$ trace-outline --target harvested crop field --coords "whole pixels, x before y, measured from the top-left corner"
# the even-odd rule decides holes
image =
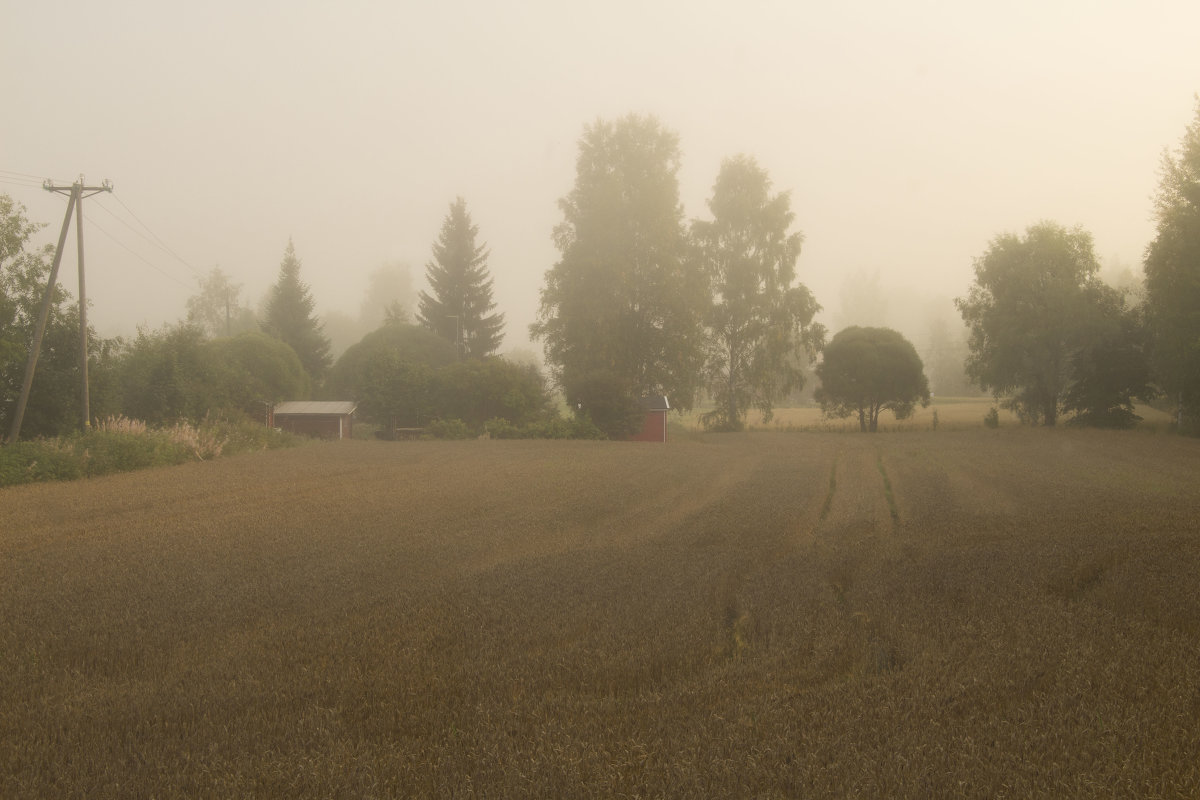
[[[1200,787],[1200,442],[1147,433],[981,429],[875,435],[786,433],[678,436],[671,444],[506,441],[333,443],[79,482],[0,489],[0,797],[1087,797],[1193,797]]]

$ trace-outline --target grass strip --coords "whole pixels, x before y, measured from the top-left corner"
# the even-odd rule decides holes
[[[835,456],[832,463],[830,473],[828,490],[819,517],[819,521],[823,522],[827,517],[831,509],[832,504],[836,489],[837,458]]]
[[[877,467],[882,477],[885,495],[894,526],[900,523],[900,519],[889,477],[884,467],[881,454],[877,454]]]

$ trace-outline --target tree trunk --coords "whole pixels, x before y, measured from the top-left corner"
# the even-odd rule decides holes
[[[1055,427],[1057,418],[1057,398],[1052,398],[1045,403],[1043,411],[1044,417],[1044,425],[1048,427]]]

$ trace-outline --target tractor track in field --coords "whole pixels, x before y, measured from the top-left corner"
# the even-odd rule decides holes
[[[833,452],[828,473],[828,488],[816,520],[812,527],[810,537],[814,542],[826,542],[849,536],[856,538],[894,533],[900,522],[900,518],[891,482],[881,453],[867,443],[853,441]]]

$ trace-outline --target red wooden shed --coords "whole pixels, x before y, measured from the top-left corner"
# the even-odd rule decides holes
[[[356,404],[352,401],[287,401],[275,405],[272,411],[271,425],[289,432],[312,437],[337,440],[351,437]]]
[[[670,409],[669,403],[666,396],[653,396],[640,399],[640,403],[644,412],[644,419],[641,431],[629,438],[632,441],[657,442],[665,443],[667,439],[667,413]]]

